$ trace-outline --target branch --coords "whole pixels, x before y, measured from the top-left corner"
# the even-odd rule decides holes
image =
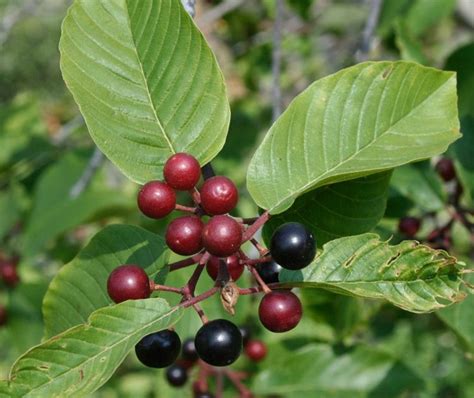
[[[243,4],[247,0],[226,0],[221,3],[217,5],[210,10],[205,13],[200,17],[197,18],[197,25],[203,26],[211,24],[215,21],[221,18],[226,14]]]
[[[276,0],[275,18],[273,32],[272,64],[272,74],[273,80],[272,89],[273,113],[272,120],[273,122],[280,116],[282,108],[282,100],[280,80],[281,72],[281,62],[282,54],[281,50],[283,9],[283,0]]]
[[[79,114],[69,121],[60,127],[60,128],[56,135],[52,139],[54,144],[58,146],[62,145],[73,132],[78,128],[84,124],[83,116]]]
[[[91,181],[97,170],[102,164],[105,158],[102,152],[96,147],[87,165],[78,181],[74,184],[69,193],[70,198],[74,199],[78,197],[87,187]]]
[[[359,47],[356,52],[356,60],[359,62],[363,62],[369,58],[369,54],[371,50],[374,39],[375,31],[378,22],[383,0],[370,0],[370,10],[366,24],[363,33],[361,42]]]
[[[7,41],[13,27],[25,16],[34,13],[41,0],[31,0],[31,1],[23,3],[23,5],[14,9],[13,6],[11,12],[7,9],[0,23],[0,48]]]

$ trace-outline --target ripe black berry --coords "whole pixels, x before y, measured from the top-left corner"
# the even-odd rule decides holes
[[[169,158],[165,164],[163,172],[165,180],[172,188],[184,191],[193,189],[200,179],[201,171],[198,161],[191,155],[184,153],[177,153]]]
[[[239,223],[232,218],[226,215],[219,215],[211,218],[209,222],[204,226],[202,238],[204,247],[211,254],[218,257],[227,257],[237,252],[240,247],[242,240],[242,229]]]
[[[186,369],[178,364],[174,364],[167,368],[166,373],[166,378],[170,385],[177,387],[179,387],[183,386],[186,382],[188,378]]]
[[[240,258],[236,255],[232,255],[224,259],[226,264],[229,274],[233,281],[237,281],[243,273],[244,269],[244,265],[240,263]],[[207,263],[206,269],[210,277],[214,280],[216,280],[218,275],[220,259],[212,255]]]
[[[300,301],[296,295],[289,291],[273,291],[265,295],[262,299],[259,306],[259,318],[263,325],[269,330],[276,333],[285,332],[290,330],[297,326],[302,316],[302,306]]]
[[[239,329],[241,333],[243,341],[244,347],[250,339],[251,335],[251,332],[249,327],[245,326],[240,326]]]
[[[278,227],[273,234],[271,239],[270,250],[273,259],[281,266],[287,269],[294,270],[302,269],[312,262],[316,253],[316,243],[312,233],[301,223],[293,222],[288,222]]]
[[[182,348],[182,356],[185,360],[192,361],[196,361],[199,357],[196,350],[194,340],[193,338],[190,338],[184,341]]]
[[[265,344],[261,341],[259,340],[250,340],[245,346],[245,353],[248,358],[255,362],[258,362],[262,360],[266,357],[267,352],[267,348]]]
[[[107,290],[110,297],[116,304],[130,299],[144,299],[149,297],[151,293],[149,279],[145,271],[140,267],[136,265],[121,265],[111,272],[108,278],[107,285]]]
[[[157,219],[165,217],[174,210],[176,203],[176,195],[174,190],[166,183],[159,181],[152,181],[145,184],[140,191],[137,198],[137,204],[142,213],[151,218]]]
[[[204,210],[210,215],[218,215],[228,213],[236,206],[239,197],[237,188],[233,182],[226,177],[220,176],[216,176],[210,178],[205,181],[200,191],[201,197],[201,204]]]
[[[166,233],[166,242],[169,248],[176,253],[182,255],[191,255],[199,252],[202,248],[202,232],[204,224],[198,216],[183,216],[175,219],[168,225]]]
[[[6,285],[10,287],[14,287],[19,283],[20,279],[17,270],[17,265],[15,261],[9,260],[4,260],[0,265],[0,276]]]
[[[135,347],[135,351],[138,358],[145,366],[156,368],[163,368],[169,366],[174,363],[178,356],[181,348],[181,342],[179,337],[176,332],[168,330],[163,330],[148,335],[142,338],[139,343]]]
[[[227,366],[234,362],[239,356],[242,350],[242,336],[238,328],[232,322],[222,319],[218,319],[209,322],[202,326],[198,331],[195,337],[195,346],[200,358],[207,363],[214,366]]]
[[[401,233],[411,238],[415,236],[419,230],[421,225],[421,220],[415,217],[404,217],[400,219],[398,227],[400,233]]]
[[[456,177],[456,173],[453,161],[451,159],[447,158],[441,158],[435,166],[436,170],[443,180],[447,182],[451,181]]]
[[[279,274],[282,268],[280,265],[273,260],[272,261],[257,264],[256,269],[258,273],[264,282],[268,284],[273,283],[279,283]]]

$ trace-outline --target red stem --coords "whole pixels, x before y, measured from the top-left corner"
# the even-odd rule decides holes
[[[181,288],[177,288],[170,286],[155,284],[154,284],[152,289],[155,291],[160,291],[171,292],[183,295],[183,291]]]
[[[185,206],[178,204],[175,205],[175,210],[191,213],[196,213],[197,209],[196,207],[191,207]]]
[[[272,259],[272,257],[270,256],[265,256],[255,259],[250,259],[250,258],[246,260],[241,260],[241,263],[246,265],[253,266],[262,263],[270,262]]]
[[[179,261],[168,265],[169,267],[169,271],[171,272],[197,263],[200,261],[204,254],[203,253],[199,253],[189,258],[185,259]]]
[[[270,214],[266,211],[259,217],[258,217],[256,221],[251,225],[250,225],[244,233],[242,243],[243,243],[251,239],[258,230],[269,220],[270,216]]]
[[[230,370],[228,369],[222,369],[222,371],[231,382],[232,382],[239,392],[241,398],[249,398],[253,397],[253,395],[251,391],[243,384],[238,376]]]

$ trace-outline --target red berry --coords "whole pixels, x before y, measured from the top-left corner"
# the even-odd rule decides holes
[[[8,319],[7,312],[6,308],[2,305],[0,305],[0,326],[4,326],[7,322],[7,317]]]
[[[240,224],[232,218],[226,215],[219,215],[211,218],[209,222],[204,226],[202,238],[203,240],[203,244],[207,251],[211,254],[218,257],[227,257],[237,252],[240,247],[242,240],[242,229]]]
[[[149,279],[145,271],[140,267],[136,265],[130,265],[126,264],[118,267],[110,273],[107,283],[107,290],[110,297],[116,304],[130,299],[144,299],[149,297],[151,293]]]
[[[273,291],[265,295],[262,299],[259,306],[259,318],[263,325],[269,330],[273,332],[279,333],[288,331],[297,326],[302,316],[302,306],[300,301],[296,295],[289,291]]]
[[[206,180],[203,185],[200,191],[201,199],[201,205],[206,212],[211,215],[221,215],[229,212],[236,206],[239,197],[237,188],[231,180],[222,176],[216,176]]]
[[[262,341],[258,340],[250,340],[245,346],[244,350],[247,357],[253,361],[258,362],[264,359],[267,353],[267,348],[266,346]]]
[[[456,177],[456,173],[453,161],[447,158],[443,158],[438,161],[438,162],[435,167],[438,173],[444,181],[448,182],[452,180]]]
[[[198,216],[185,216],[174,219],[168,226],[166,233],[166,242],[169,248],[176,253],[182,255],[189,255],[197,253],[203,248],[202,241],[202,232],[204,224]]]
[[[7,286],[14,287],[18,284],[20,280],[19,276],[17,272],[17,265],[14,261],[8,260],[6,260],[0,264],[0,275],[2,279]]]
[[[172,188],[184,191],[193,189],[200,179],[201,171],[199,163],[193,156],[185,153],[177,153],[169,158],[164,167],[163,171],[165,180]]]
[[[142,213],[151,218],[155,218],[156,219],[165,217],[174,210],[176,203],[176,192],[167,184],[160,181],[150,181],[143,186],[140,191],[137,198],[137,203]]]
[[[240,263],[240,257],[234,254],[224,259],[229,273],[233,281],[237,281],[243,273],[244,269],[244,265]],[[216,280],[218,275],[220,259],[212,255],[207,263],[206,269],[210,277],[214,280]]]
[[[421,221],[417,218],[413,217],[404,217],[400,219],[398,227],[400,233],[404,234],[408,237],[414,237],[417,233],[419,230],[421,225]]]

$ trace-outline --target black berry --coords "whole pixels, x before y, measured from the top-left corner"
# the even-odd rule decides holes
[[[201,199],[201,205],[208,215],[218,215],[228,213],[236,206],[239,197],[237,188],[231,180],[222,176],[216,176],[210,178],[205,181],[200,191]]]
[[[312,262],[316,253],[316,243],[312,233],[301,223],[293,222],[288,222],[278,227],[272,235],[270,246],[270,251],[273,259],[281,266],[287,269],[294,270],[302,269]]]
[[[411,238],[415,236],[419,230],[421,225],[421,220],[415,217],[404,217],[400,219],[398,227],[400,233],[401,233]]]
[[[170,385],[177,387],[181,387],[182,386],[186,383],[188,378],[186,369],[178,364],[174,364],[167,368],[166,373],[166,378]]]
[[[109,277],[107,283],[107,290],[110,297],[116,304],[130,299],[144,299],[149,297],[151,293],[149,279],[145,271],[140,267],[136,265],[122,265],[113,270]]]
[[[232,322],[222,319],[218,319],[209,322],[202,326],[198,331],[195,337],[195,346],[200,358],[207,363],[214,366],[226,366],[231,364],[238,358],[242,350],[242,336],[238,328]]]
[[[269,330],[273,332],[279,333],[288,331],[297,326],[302,316],[302,306],[300,301],[296,295],[289,291],[281,290],[283,291],[273,291],[265,295],[262,299],[259,306],[259,317],[262,324]]]
[[[163,368],[171,365],[177,358],[181,349],[181,342],[179,337],[176,332],[168,330],[164,330],[147,335],[142,338],[139,343],[135,347],[135,351],[138,358],[145,366],[156,368]]]
[[[280,265],[273,260],[272,261],[257,264],[256,269],[258,273],[264,282],[268,284],[273,283],[279,283],[279,274],[282,268]]]
[[[240,263],[240,258],[236,255],[232,255],[223,259],[224,260],[228,270],[229,274],[233,281],[237,281],[243,273],[244,269],[244,265]],[[210,277],[214,280],[216,280],[218,275],[220,259],[212,255],[207,263],[206,269]]]
[[[441,158],[435,166],[436,170],[442,179],[447,182],[451,181],[456,177],[456,173],[453,161],[451,159],[447,158]]]
[[[240,326],[239,329],[241,333],[243,341],[244,347],[250,339],[251,335],[251,332],[249,327],[247,326]]]
[[[196,350],[194,340],[193,338],[190,338],[184,341],[182,348],[182,356],[185,360],[192,361],[196,361],[199,357]]]
[[[174,210],[176,203],[176,195],[174,190],[166,183],[159,181],[152,181],[145,184],[140,191],[137,198],[137,204],[142,213],[151,218],[157,219],[165,217]]]
[[[172,188],[184,191],[193,189],[200,179],[201,171],[198,161],[191,155],[184,153],[177,153],[169,158],[165,164],[163,172],[165,180]]]
[[[174,252],[181,255],[191,255],[199,252],[202,248],[202,232],[204,224],[198,216],[183,216],[175,219],[168,225],[166,233],[166,242],[169,248]]]
[[[226,215],[219,215],[211,218],[209,222],[204,226],[202,238],[204,247],[211,254],[218,257],[227,257],[237,252],[240,247],[242,240],[242,229],[240,224],[232,218]]]

